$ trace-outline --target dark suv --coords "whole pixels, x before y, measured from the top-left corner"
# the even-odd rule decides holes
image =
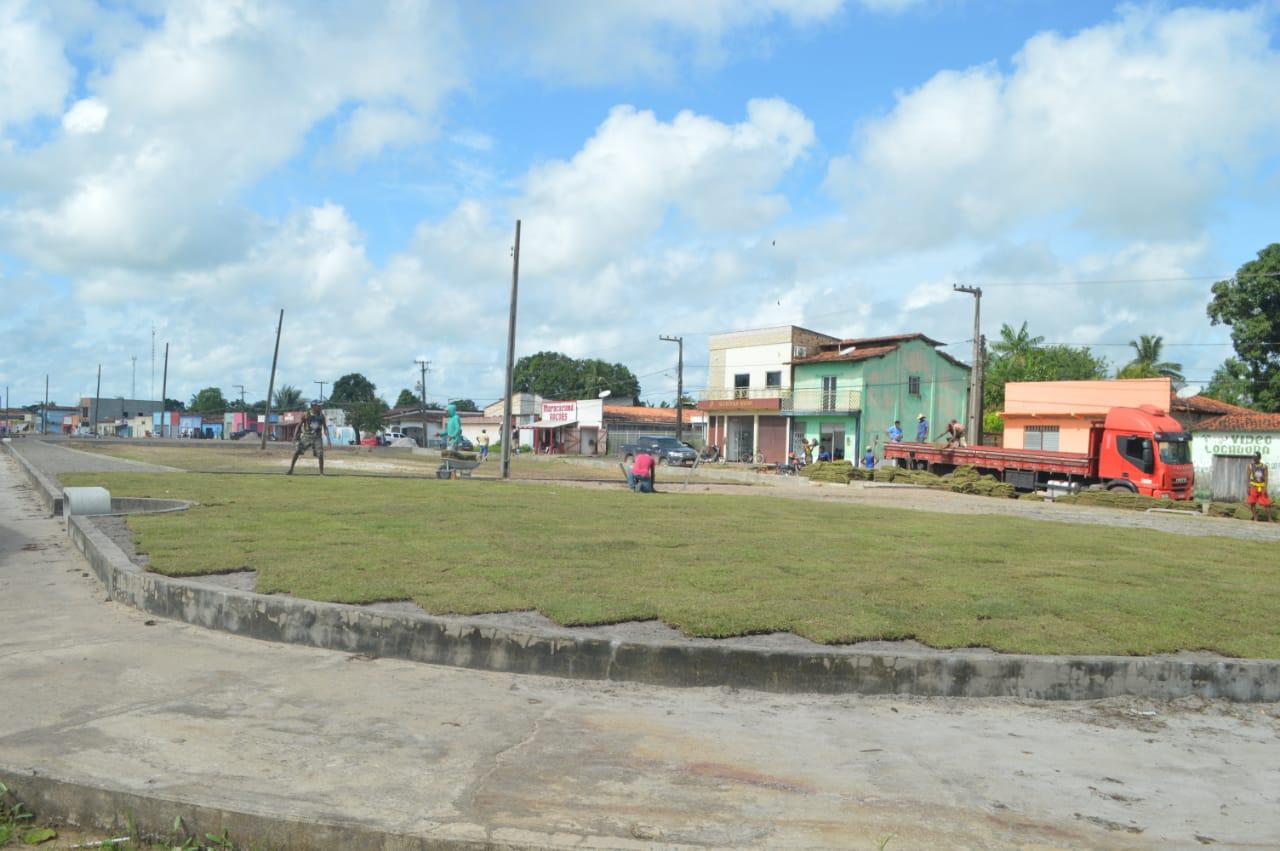
[[[667,436],[640,436],[634,443],[624,444],[621,448],[621,454],[624,460],[628,462],[642,449],[652,455],[658,463],[674,465],[693,465],[697,458],[697,452],[687,444]]]

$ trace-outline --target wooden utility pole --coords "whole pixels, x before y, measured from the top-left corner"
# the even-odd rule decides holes
[[[47,434],[48,419],[47,414],[49,389],[49,377],[46,373],[45,391],[44,396],[44,402],[42,410],[42,421],[41,434]]]
[[[422,448],[428,448],[429,434],[427,415],[426,374],[429,368],[430,361],[423,358],[415,359],[415,363],[419,365],[421,369],[420,396],[420,414],[422,421],[423,436],[422,437]]]
[[[161,412],[160,437],[164,438],[166,428],[168,428],[170,437],[172,434],[172,429],[167,417],[167,370],[169,355],[169,343],[166,342],[165,346],[162,385],[161,402]]]
[[[953,285],[953,290],[974,295],[973,357],[970,380],[970,398],[968,431],[970,443],[974,445],[982,445],[983,411],[983,336],[981,332],[980,309],[982,290],[978,287]]]
[[[272,408],[272,397],[274,389],[274,382],[278,360],[279,348],[283,321],[284,309],[280,309],[277,332],[274,350],[264,417],[263,429],[260,442],[260,449],[265,450],[268,431],[270,427],[270,416]]]
[[[512,430],[512,408],[514,353],[517,315],[519,259],[521,227],[521,221],[516,220],[515,241],[512,253],[513,263],[506,364],[503,418],[503,430],[501,442],[501,475],[504,480],[510,478],[510,445],[513,439]]]
[[[101,373],[101,366],[99,363],[97,375],[97,383],[95,393],[92,417],[92,433],[96,436],[97,432],[98,412],[100,397]]]
[[[683,336],[665,336],[659,335],[660,341],[676,342],[678,346],[677,385],[676,416],[676,439],[682,442],[683,407],[682,403],[683,395]]]

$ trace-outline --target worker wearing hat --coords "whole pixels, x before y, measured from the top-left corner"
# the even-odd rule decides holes
[[[916,442],[923,443],[928,443],[929,425],[924,413],[919,413],[917,419],[917,423]]]

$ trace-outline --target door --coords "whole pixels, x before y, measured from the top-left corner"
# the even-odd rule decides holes
[[[845,429],[842,423],[821,423],[820,428],[820,447],[827,452],[833,460],[845,460]]]

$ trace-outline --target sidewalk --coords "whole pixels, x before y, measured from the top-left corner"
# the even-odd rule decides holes
[[[42,516],[10,458],[0,456],[0,774],[49,778],[174,802],[197,802],[233,813],[335,824],[393,835],[385,847],[419,847],[456,840],[548,847],[750,846],[875,848],[878,838],[894,834],[888,847],[1198,847],[1197,834],[1223,844],[1280,843],[1280,710],[1277,706],[1111,701],[1088,704],[1030,704],[1011,701],[790,696],[716,690],[680,690],[493,674],[263,643],[165,621],[108,602],[68,543],[60,522]],[[317,846],[315,836],[294,828],[288,835],[297,847]]]

